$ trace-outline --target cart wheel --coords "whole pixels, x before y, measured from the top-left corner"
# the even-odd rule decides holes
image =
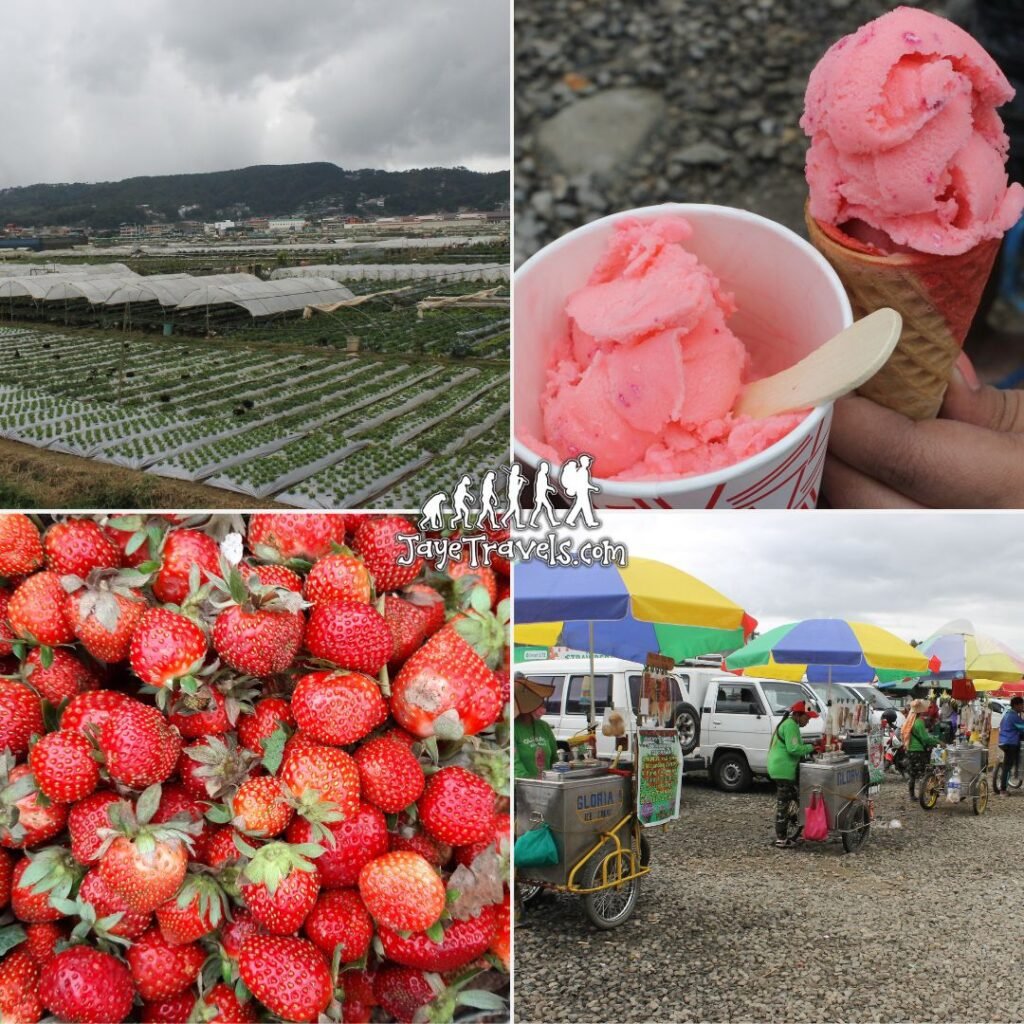
[[[524,905],[537,897],[543,888],[540,884],[530,883],[517,884],[517,894],[521,903]]]
[[[919,800],[920,806],[924,809],[929,810],[934,809],[939,799],[940,791],[940,783],[938,777],[935,773],[930,772],[921,780],[921,784]]]
[[[870,826],[866,809],[861,803],[852,807],[847,817],[846,827],[842,834],[842,841],[845,852],[850,853],[856,852],[863,844],[869,834]]]
[[[634,878],[619,885],[588,894],[584,898],[584,909],[591,922],[600,929],[612,929],[626,922],[633,914],[639,896],[640,878]],[[601,865],[604,857],[613,850],[612,844],[605,844],[588,862],[581,873],[581,886],[586,889],[601,884]],[[620,860],[618,864],[610,861],[608,872],[609,884],[616,878],[629,873],[628,863]]]
[[[973,797],[972,806],[974,815],[980,815],[984,813],[988,805],[989,795],[989,789],[987,779],[984,775],[978,777],[976,784],[976,791]]]

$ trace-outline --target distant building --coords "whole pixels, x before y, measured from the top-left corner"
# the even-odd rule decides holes
[[[136,224],[132,224],[122,223],[119,228],[119,237],[122,238],[132,239],[142,237],[144,231],[143,226]]]
[[[268,222],[268,229],[273,232],[285,233],[299,231],[303,229],[307,223],[306,219],[294,218],[271,218]]]

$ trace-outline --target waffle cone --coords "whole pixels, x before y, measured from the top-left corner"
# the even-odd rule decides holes
[[[1000,245],[1000,239],[986,240],[962,255],[950,256],[915,253],[884,254],[833,226],[821,224],[804,211],[811,242],[835,269],[847,292],[857,319],[886,305],[898,311],[903,319],[902,335],[893,354],[878,373],[858,389],[860,394],[916,420],[932,418],[938,413],[955,362],[974,317]]]

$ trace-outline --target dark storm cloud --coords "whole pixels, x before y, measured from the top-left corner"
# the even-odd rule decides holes
[[[835,617],[864,620],[889,628],[906,639],[922,639],[954,617],[971,619],[978,630],[990,633],[1024,653],[1024,515],[956,513],[761,513],[749,514],[604,514],[602,534],[627,542],[631,553],[670,562],[699,577],[748,609],[766,628],[806,617]]]
[[[251,164],[328,160],[350,168],[464,164],[484,171],[509,167],[509,0],[303,0],[289,5],[270,0],[98,0],[85,5],[59,0],[7,0],[4,5],[5,59],[0,65],[0,84],[6,97],[5,144],[0,151],[0,187],[41,181],[108,180],[132,175],[221,169]]]

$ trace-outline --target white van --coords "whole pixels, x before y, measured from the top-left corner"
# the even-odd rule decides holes
[[[703,667],[682,666],[670,675],[674,723],[679,733],[687,771],[707,770],[721,790],[738,791],[748,788],[753,776],[765,774],[769,744],[785,710],[801,699],[816,707],[815,694],[806,684],[738,676]],[[586,729],[590,705],[588,659],[572,658],[522,663],[515,669],[531,679],[554,685],[545,716],[561,745]],[[594,704],[598,723],[608,707],[618,710],[632,727],[634,720],[632,709],[638,704],[644,665],[619,659],[594,658]],[[597,732],[598,755],[611,758],[615,751],[615,741]],[[821,719],[813,720],[801,731],[809,743],[822,737]]]

